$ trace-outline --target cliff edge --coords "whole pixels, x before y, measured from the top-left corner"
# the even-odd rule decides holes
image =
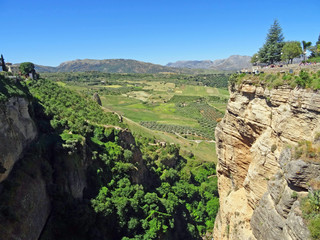
[[[268,89],[260,86],[256,86],[249,80],[230,88],[230,98],[225,116],[216,128],[216,147],[218,158],[217,174],[220,199],[220,209],[215,224],[214,239],[309,239],[309,231],[302,217],[300,207],[300,200],[307,195],[310,190],[310,181],[319,181],[318,177],[320,172],[319,162],[309,162],[300,158],[292,153],[292,149],[298,146],[303,141],[312,142],[320,131],[320,93],[316,91],[297,88],[293,89],[288,86],[281,86],[276,89]]]

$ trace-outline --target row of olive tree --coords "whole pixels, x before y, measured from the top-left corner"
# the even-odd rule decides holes
[[[300,41],[289,41],[285,42],[282,30],[277,20],[275,20],[268,33],[266,38],[266,42],[264,44],[257,53],[252,56],[251,63],[256,66],[259,63],[273,64],[277,62],[283,61],[287,61],[288,63],[292,63],[293,59],[303,55],[305,60],[307,50],[311,51],[311,56],[320,56],[320,35],[318,41],[314,47],[311,42],[302,41],[302,47]]]

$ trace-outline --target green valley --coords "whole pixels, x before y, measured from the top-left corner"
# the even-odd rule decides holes
[[[149,134],[159,141],[166,141],[180,145],[182,150],[193,153],[197,161],[203,162],[210,161],[216,162],[214,138],[214,130],[217,123],[223,116],[228,98],[229,94],[226,88],[229,75],[219,74],[193,75],[169,74],[116,74],[92,72],[84,73],[48,73],[43,75],[61,85],[90,97],[95,93],[99,94],[102,103],[102,107],[107,111],[115,112],[123,117],[124,121],[137,133]]]

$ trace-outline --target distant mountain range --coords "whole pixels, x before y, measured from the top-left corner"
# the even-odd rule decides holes
[[[251,58],[250,56],[233,55],[226,59],[222,59],[211,61],[212,60],[194,61],[178,61],[173,63],[169,63],[165,66],[178,68],[203,69],[212,69],[226,71],[234,71],[239,70],[244,68],[248,68],[252,66],[250,62]]]
[[[90,59],[76,60],[64,62],[56,67],[45,66],[39,65],[35,65],[36,71],[41,72],[76,72],[95,71],[115,73],[159,73],[163,72],[180,73],[212,73],[220,71],[234,71],[251,66],[250,61],[250,57],[234,55],[226,59],[211,61],[210,60],[204,61],[179,61],[175,63],[170,63],[165,66],[135,60],[123,59],[114,59],[96,60]]]
[[[179,70],[165,66],[149,63],[134,60],[122,59],[108,59],[102,60],[84,59],[82,60],[76,60],[64,62],[59,65],[60,66],[55,67],[51,67],[36,65],[36,70],[39,72],[76,72],[95,71],[117,73],[148,73],[171,72],[180,72]]]

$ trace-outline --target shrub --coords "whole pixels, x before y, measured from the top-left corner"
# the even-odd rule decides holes
[[[306,71],[301,70],[299,74],[300,75],[296,77],[296,82],[299,86],[304,87],[306,87],[310,85],[311,81],[311,79],[309,75]]]
[[[291,195],[291,198],[296,199],[298,198],[298,195],[296,191],[293,191]]]
[[[132,151],[131,151],[127,149],[125,149],[123,155],[126,162],[128,162],[133,158],[133,154]]]
[[[295,158],[297,159],[301,157],[303,153],[303,150],[298,148],[296,148],[295,151]]]
[[[301,203],[301,209],[303,213],[303,216],[307,221],[308,228],[311,234],[311,238],[315,240],[320,238],[320,190],[318,190],[311,193],[309,193],[308,197],[304,198]]]
[[[317,217],[317,218],[310,220],[308,227],[310,231],[312,239],[317,240],[315,239],[320,239],[320,216]]]

